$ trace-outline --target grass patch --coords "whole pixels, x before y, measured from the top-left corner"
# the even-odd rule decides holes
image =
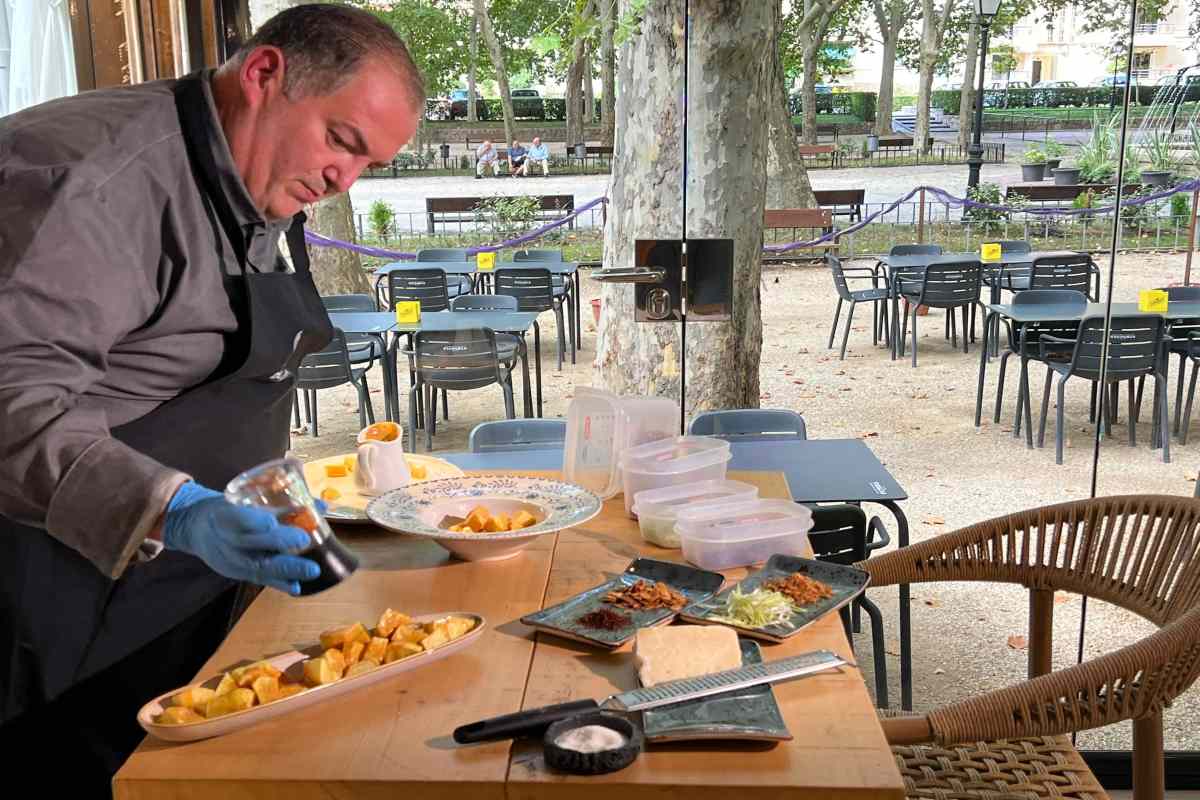
[[[864,122],[860,117],[848,114],[835,114],[819,113],[817,116],[817,125],[827,125],[850,126],[863,124]],[[793,125],[803,125],[803,117],[800,115],[796,115],[791,118]]]

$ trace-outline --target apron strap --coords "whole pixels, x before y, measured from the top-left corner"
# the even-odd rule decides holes
[[[306,214],[302,210],[294,216],[291,224],[286,233],[286,240],[295,272],[306,277],[310,275],[310,263],[304,235],[304,224],[307,218]]]

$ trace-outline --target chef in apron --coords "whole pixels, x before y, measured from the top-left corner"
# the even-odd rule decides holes
[[[84,93],[0,117],[0,749],[6,763],[21,764],[50,752],[64,768],[54,787],[73,786],[80,797],[107,796],[112,776],[141,739],[135,712],[149,698],[189,681],[218,645],[249,596],[264,586],[293,594],[320,572],[316,563],[291,553],[308,543],[307,533],[278,523],[266,511],[232,506],[220,491],[239,472],[286,454],[295,373],[302,358],[326,345],[333,332],[309,270],[302,207],[347,189],[365,168],[391,158],[412,136],[425,103],[420,75],[396,33],[371,15],[346,7],[314,4],[288,9],[265,23],[228,64],[180,79]],[[278,254],[281,234],[291,255],[291,267]]]

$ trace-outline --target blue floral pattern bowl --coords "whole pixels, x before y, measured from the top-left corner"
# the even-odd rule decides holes
[[[455,555],[465,560],[497,560],[513,557],[539,536],[583,524],[600,513],[602,502],[598,496],[577,485],[547,478],[511,476],[471,476],[428,481],[392,491],[373,500],[366,508],[367,516],[378,525],[391,530],[430,538]],[[481,505],[494,513],[514,514],[522,509],[535,517],[535,524],[517,531],[469,533],[452,532],[441,524],[447,517],[464,518],[473,507]]]

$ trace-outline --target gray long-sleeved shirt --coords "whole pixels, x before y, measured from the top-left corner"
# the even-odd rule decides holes
[[[99,91],[47,103],[0,119],[0,515],[43,528],[114,578],[123,570],[185,476],[112,438],[110,429],[140,417],[211,375],[222,359],[226,339],[238,326],[220,275],[242,273],[229,240],[209,223],[208,198],[193,177],[175,104],[174,80]],[[204,82],[219,187],[228,197],[246,236],[249,267],[263,272],[277,269],[280,223],[267,224],[251,200],[237,172],[220,127],[206,73]]]

